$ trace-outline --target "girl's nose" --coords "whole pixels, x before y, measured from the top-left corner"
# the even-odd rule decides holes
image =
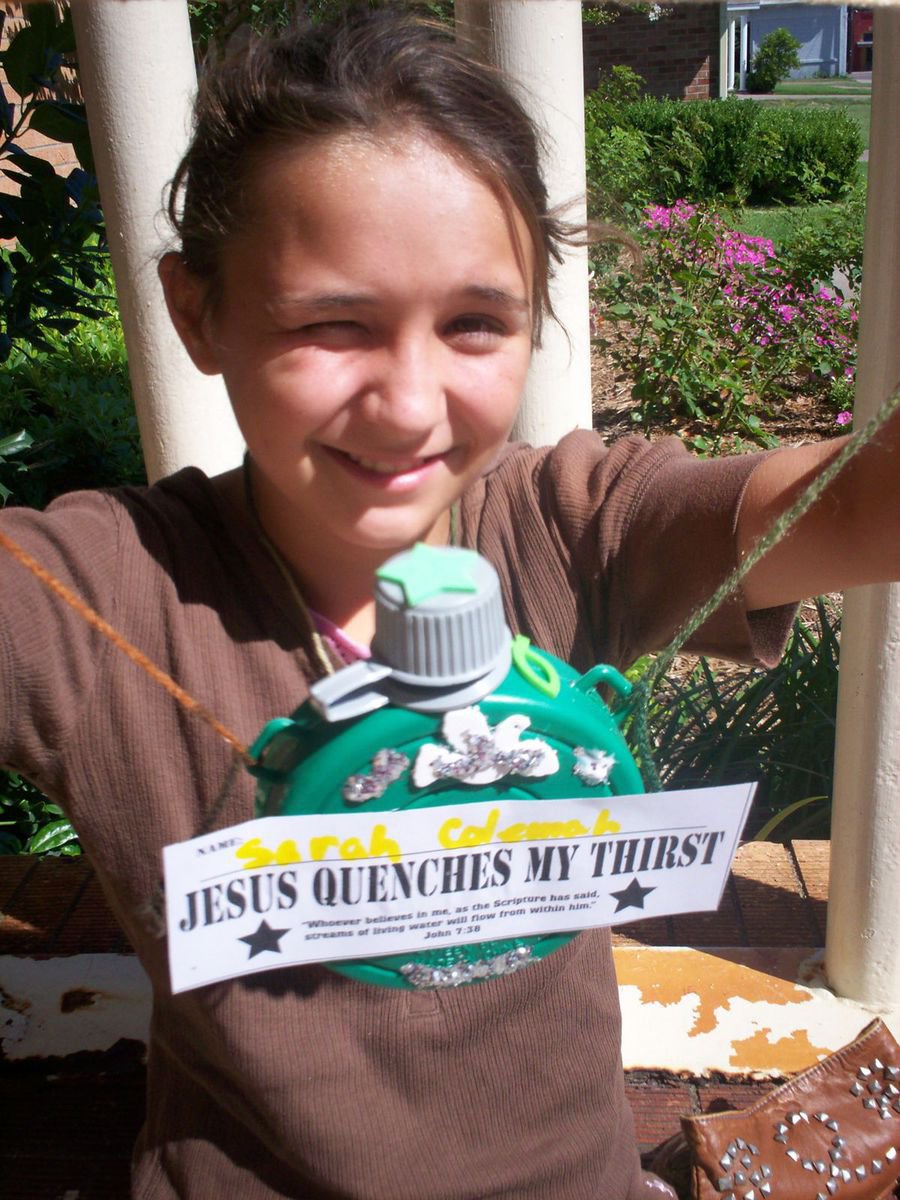
[[[365,415],[380,426],[410,436],[426,435],[446,414],[445,383],[442,375],[440,347],[436,347],[423,340],[417,339],[385,347],[364,399]]]

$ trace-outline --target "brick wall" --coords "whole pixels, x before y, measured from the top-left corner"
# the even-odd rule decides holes
[[[650,21],[645,14],[612,5],[604,6],[619,14],[614,22],[604,25],[584,24],[584,53],[585,91],[594,88],[598,71],[618,64],[630,66],[647,80],[647,90],[650,95],[703,99],[719,96],[720,5],[716,4],[680,4],[664,9],[658,21]]]
[[[79,165],[74,150],[70,144],[51,141],[45,136],[34,131],[28,130],[15,141],[24,151],[50,161],[60,174],[67,175],[71,169]],[[6,49],[7,45],[24,23],[19,5],[0,2],[0,49]],[[59,100],[81,101],[80,92],[76,82],[73,78],[66,81],[55,95]],[[13,122],[18,121],[20,105],[19,98],[3,79],[2,84],[3,99],[14,106]],[[0,192],[12,192],[17,190],[16,185],[4,175],[0,175]],[[49,98],[51,93],[43,93]]]

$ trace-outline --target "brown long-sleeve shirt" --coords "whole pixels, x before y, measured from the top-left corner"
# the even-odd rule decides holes
[[[0,760],[21,770],[62,803],[74,821],[114,910],[140,956],[154,987],[147,1122],[135,1153],[134,1196],[156,1200],[271,1200],[274,1196],[376,1200],[629,1200],[639,1167],[621,1079],[618,1002],[607,933],[584,933],[563,949],[513,976],[440,993],[395,991],[353,982],[323,967],[284,968],[171,996],[164,941],[153,936],[143,915],[160,879],[160,847],[195,835],[220,794],[231,756],[223,742],[13,561],[0,557]],[[755,457],[699,463],[676,445],[628,439],[608,449],[591,433],[575,433],[551,451],[512,446],[460,503],[460,540],[487,555],[500,574],[509,625],[582,670],[601,660],[621,665],[662,642],[734,566],[736,513]],[[288,714],[304,700],[313,670],[295,601],[230,490],[190,469],[151,488],[66,496],[43,515],[19,509],[2,514],[3,527],[248,744],[271,716]],[[738,597],[703,629],[695,644],[720,654],[771,661],[778,656],[791,614],[784,610],[747,617]],[[238,824],[253,813],[253,780],[241,772],[216,825]]]

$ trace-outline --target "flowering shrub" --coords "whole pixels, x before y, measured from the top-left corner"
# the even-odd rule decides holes
[[[729,229],[719,217],[681,200],[671,207],[656,206],[645,210],[642,234],[646,262],[642,274],[610,270],[593,281],[593,309],[597,339],[626,378],[633,380],[631,393],[638,405],[633,418],[644,425],[664,417],[710,423],[715,434],[738,433],[766,445],[759,415],[797,390],[831,396],[843,407],[855,373],[857,314],[849,303],[820,286],[800,284],[782,268],[770,241]]]

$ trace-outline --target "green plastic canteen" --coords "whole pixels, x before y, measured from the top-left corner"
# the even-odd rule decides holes
[[[418,545],[383,564],[376,577],[376,631],[370,659],[356,662],[312,686],[310,698],[290,716],[269,720],[251,748],[258,816],[394,811],[496,800],[538,800],[642,793],[644,784],[620,728],[627,708],[614,715],[595,689],[604,684],[623,702],[631,693],[631,684],[614,668],[601,664],[583,674],[506,628],[498,576],[489,562],[472,550]],[[575,931],[329,963],[332,969],[362,982],[400,988],[445,988],[509,974],[567,944]]]

